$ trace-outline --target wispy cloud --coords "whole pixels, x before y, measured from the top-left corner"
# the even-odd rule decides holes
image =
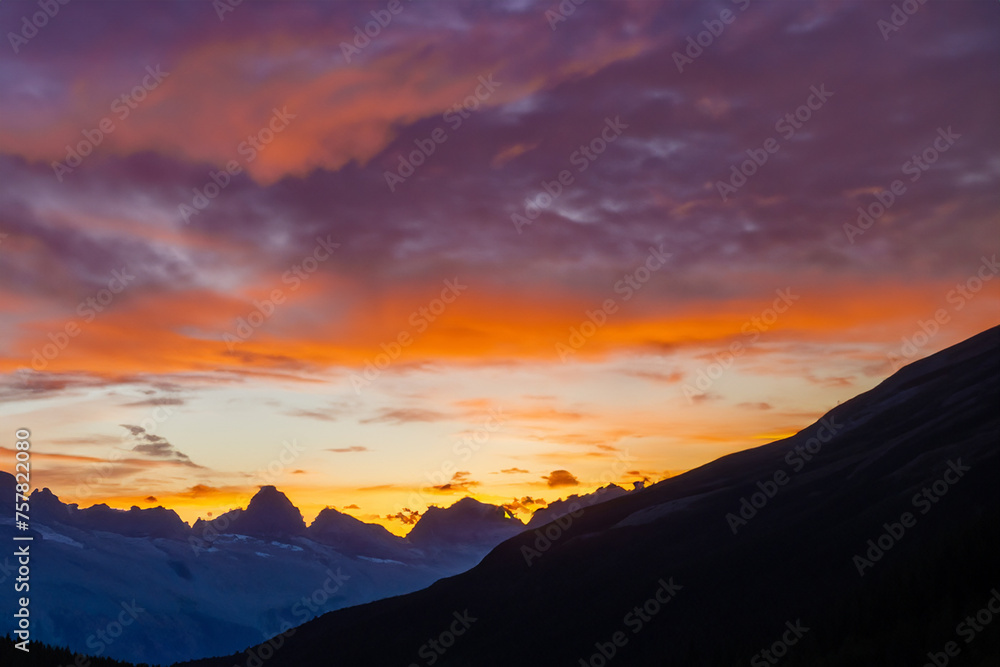
[[[377,415],[373,417],[362,419],[360,423],[369,424],[388,424],[399,425],[416,422],[433,422],[446,420],[450,417],[444,413],[434,410],[414,408],[387,408],[379,411]]]
[[[128,430],[133,438],[141,442],[132,447],[132,451],[148,455],[153,458],[177,462],[195,467],[202,467],[193,463],[188,456],[179,450],[164,437],[149,433],[141,426],[126,424],[121,424],[122,427]]]
[[[155,398],[151,398],[125,404],[125,405],[130,407],[141,406],[180,406],[186,403],[185,399],[174,397],[159,397]]]
[[[333,411],[323,410],[292,409],[285,411],[285,414],[290,416],[307,418],[333,422],[338,421],[339,415]]]

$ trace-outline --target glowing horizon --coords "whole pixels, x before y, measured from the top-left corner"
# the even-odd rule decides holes
[[[878,26],[888,12],[876,3],[813,6],[796,3],[588,3],[554,19],[549,6],[508,1],[478,5],[406,3],[362,45],[357,31],[372,21],[371,6],[355,3],[242,4],[217,16],[210,3],[65,5],[35,35],[14,39],[0,58],[5,93],[0,102],[0,373],[3,423],[32,430],[33,487],[47,487],[67,503],[169,507],[187,521],[246,505],[260,483],[275,485],[310,519],[328,504],[403,535],[410,526],[388,517],[471,496],[485,502],[532,507],[614,482],[654,481],[795,432],[910,363],[997,324],[1000,301],[997,224],[1000,205],[1000,129],[997,125],[997,47],[987,10],[971,2],[928,7],[887,37]],[[685,48],[724,7],[733,19],[694,54]],[[0,5],[4,25],[18,26],[33,3]],[[831,46],[851,41],[850,57]]]

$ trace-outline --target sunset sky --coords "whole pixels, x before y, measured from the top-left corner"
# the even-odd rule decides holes
[[[464,496],[529,508],[612,482],[656,481],[730,453],[795,433],[835,405],[875,385],[899,367],[998,323],[1000,220],[1000,5],[995,2],[927,2],[908,15],[883,2],[562,2],[296,2],[70,2],[46,16],[37,3],[3,1],[0,13],[0,297],[1,449],[10,462],[15,428],[33,431],[33,486],[51,488],[64,502],[173,507],[187,521],[243,505],[261,484],[276,484],[310,519],[328,504],[403,534],[409,527],[387,515],[451,503]]]

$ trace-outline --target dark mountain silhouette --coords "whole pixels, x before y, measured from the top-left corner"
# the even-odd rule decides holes
[[[196,533],[204,525],[225,525],[224,532],[259,537],[286,537],[306,534],[306,526],[300,511],[285,495],[273,486],[267,485],[260,488],[250,501],[246,509],[231,511],[211,521],[197,522],[194,527]]]
[[[189,527],[174,511],[161,507],[142,509],[136,506],[124,511],[112,508],[105,504],[99,504],[80,510],[76,504],[64,504],[47,488],[37,489],[30,494],[30,504],[33,520],[46,525],[60,524],[82,530],[108,532],[130,537],[156,537],[182,539],[188,535]]]
[[[629,493],[626,489],[614,484],[610,484],[589,494],[579,495],[575,494],[563,499],[557,500],[535,511],[527,524],[530,529],[553,521],[562,516],[574,514],[582,509]]]
[[[29,641],[30,650],[25,652],[15,647],[15,640],[8,636],[0,636],[0,665],[22,667],[73,667],[80,665],[87,667],[151,667],[146,663],[137,664],[100,657],[92,657],[74,653],[67,649],[48,645],[42,642]]]
[[[327,507],[319,513],[308,529],[308,536],[315,541],[335,547],[339,552],[348,555],[372,558],[404,560],[410,560],[414,554],[408,541],[391,533],[381,525],[365,523],[349,515]]]
[[[444,548],[454,545],[476,544],[485,541],[490,541],[499,536],[505,538],[510,537],[524,530],[524,524],[516,519],[508,517],[502,508],[482,503],[470,497],[465,497],[447,508],[431,507],[423,514],[406,537],[413,546],[428,548]]]
[[[395,536],[381,525],[365,523],[349,515],[330,508],[325,508],[307,528],[299,511],[285,495],[272,486],[263,486],[251,500],[246,509],[234,509],[210,521],[198,520],[192,528],[197,535],[213,527],[220,533],[245,535],[262,538],[275,537],[304,536],[335,548],[344,555],[407,561],[445,551],[450,553],[471,555],[475,560],[467,565],[474,565],[489,548],[523,530],[525,526],[520,521],[506,517],[501,507],[485,504],[468,497],[461,499],[448,508],[432,507],[419,519],[405,538]]]
[[[377,525],[370,525],[334,510],[326,510],[306,529],[300,511],[277,489],[265,485],[246,506],[189,527],[173,511],[164,508],[117,510],[103,504],[83,509],[62,503],[48,488],[32,492],[31,503],[32,568],[31,573],[32,637],[52,645],[63,645],[84,654],[102,647],[93,633],[119,617],[125,607],[141,609],[140,620],[104,648],[106,656],[165,664],[179,660],[229,652],[324,612],[416,590],[475,565],[511,532],[493,534],[482,526],[493,527],[499,507],[483,505],[477,522],[463,505],[454,511],[442,510],[437,519],[440,530],[428,532],[455,536],[458,541],[451,549],[444,540],[430,540],[418,547]],[[0,520],[0,539],[11,544],[15,476],[0,470],[0,511],[7,521]],[[16,627],[16,596],[0,596],[0,634]],[[9,585],[17,567],[16,557],[0,555],[0,582]],[[60,665],[40,659],[30,664]],[[51,655],[39,645],[36,655]]]
[[[30,495],[30,502],[33,513],[40,518],[45,518],[53,520],[68,520],[68,515],[79,508],[75,505],[66,505],[60,501],[58,497],[48,488],[43,488],[32,491]]]
[[[996,564],[1000,541],[1000,496],[997,492],[1000,389],[1000,328],[995,328],[905,368],[875,388],[841,405],[795,436],[723,458],[640,491],[604,502],[522,533],[498,546],[475,568],[414,593],[328,613],[279,638],[238,655],[186,663],[188,667],[230,667],[267,654],[267,667],[426,665],[448,666],[661,665],[803,665],[922,665],[953,640],[965,665],[995,664],[1000,651],[1000,627],[985,627],[967,643],[958,624],[987,605],[1000,581]]]

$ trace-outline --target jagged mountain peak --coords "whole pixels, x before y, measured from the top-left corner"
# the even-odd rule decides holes
[[[271,536],[304,534],[306,526],[300,510],[291,502],[285,494],[272,485],[264,485],[251,499],[246,509],[237,516],[233,523],[234,532],[250,535],[264,535]]]

